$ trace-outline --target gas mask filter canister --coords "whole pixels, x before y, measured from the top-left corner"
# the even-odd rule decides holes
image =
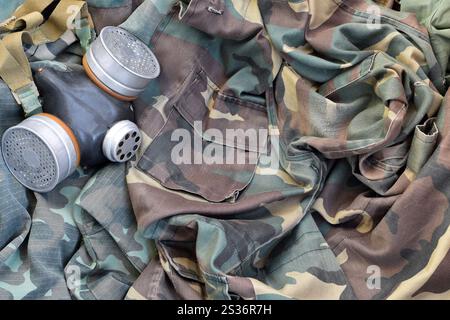
[[[160,73],[160,67],[156,57],[146,44],[124,29],[117,27],[104,27],[99,36],[92,44],[89,50],[83,59],[83,65],[88,76],[100,88],[118,99],[125,101],[131,101],[136,99],[139,94],[143,92],[151,80],[157,78]]]
[[[52,190],[62,181],[74,172],[80,161],[80,151],[78,143],[71,129],[55,116],[45,113],[41,113],[25,120],[18,125],[10,128],[4,133],[2,140],[2,150],[5,162],[9,170],[20,183],[31,190],[44,193]]]

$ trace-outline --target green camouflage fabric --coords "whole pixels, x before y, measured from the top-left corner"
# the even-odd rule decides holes
[[[344,0],[92,0],[87,2],[97,31],[106,25],[121,25],[150,46],[161,64],[161,74],[133,104],[144,140],[136,158],[125,165],[111,164],[99,169],[81,168],[53,191],[43,195],[28,192],[15,181],[0,160],[0,299],[367,299],[450,299],[450,139],[450,98],[445,81],[448,72],[425,19],[428,15],[417,5],[401,12],[394,1]],[[0,81],[0,133],[22,120],[21,112],[5,85]],[[34,68],[44,65],[55,67],[81,59],[75,43],[66,50],[55,54],[56,61],[33,61]],[[436,12],[446,15],[445,0]]]
[[[0,159],[0,299],[123,299],[127,291],[155,254],[154,245],[138,231],[127,191],[125,179],[126,166],[112,164],[98,170],[81,168],[53,191],[47,194],[32,193],[23,188],[8,172],[2,157]],[[81,50],[79,44],[60,39],[54,43],[44,44],[46,57],[29,55],[34,70],[42,67],[65,68],[64,62],[72,62],[81,63]],[[16,103],[5,84],[0,80],[0,136],[7,129],[23,120],[22,110]],[[121,11],[125,5],[123,1],[114,5],[108,2],[99,1],[98,6]],[[0,13],[7,17],[2,1]],[[30,53],[40,51],[25,47]],[[8,9],[11,1],[5,1]],[[131,5],[126,4],[127,10],[130,11]],[[52,61],[41,59],[57,59]]]
[[[448,76],[450,73],[450,2],[443,0],[439,1],[429,0],[422,1],[410,0],[402,0],[401,5],[401,10],[403,11],[416,13],[418,19],[428,30],[433,48],[439,63],[440,63],[443,70],[446,70],[447,76],[447,84],[449,84],[450,79]]]
[[[23,0],[11,0],[9,1],[2,1],[2,8],[0,11],[0,21],[3,21],[9,18],[13,13],[18,6],[23,3]]]

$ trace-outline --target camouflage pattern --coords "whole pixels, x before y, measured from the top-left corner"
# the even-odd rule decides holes
[[[450,72],[450,1],[442,1],[426,0],[422,1],[410,0],[402,0],[401,5],[401,10],[408,12],[415,12],[419,21],[427,28],[434,51],[439,62],[443,70],[446,70],[447,75],[446,77],[447,84],[450,84],[450,78],[448,75]]]
[[[118,25],[125,21],[129,16],[144,0],[87,0],[89,7],[89,11],[92,16],[96,31],[99,32],[104,27],[110,25]]]
[[[2,8],[0,11],[0,22],[2,22],[10,17],[18,6],[23,3],[23,0],[12,0],[8,1],[2,1]]]
[[[145,139],[136,159],[125,165],[112,164],[98,170],[82,168],[50,194],[40,195],[27,192],[11,177],[0,159],[0,286],[0,298],[13,299],[360,299],[450,299],[450,183],[450,128],[450,97],[444,79],[448,74],[425,25],[420,24],[414,13],[396,11],[394,1],[345,0],[152,0],[140,1],[88,0],[95,27],[119,23],[151,46],[159,60],[162,72],[134,104],[137,121]],[[203,149],[253,160],[240,164],[173,163],[171,151],[177,143],[171,136],[181,127],[199,140]],[[21,120],[20,112],[5,87],[0,85],[0,133]],[[244,133],[265,132],[258,147],[224,135],[228,128]],[[55,58],[76,60],[78,51],[72,48]],[[186,151],[191,160],[199,157],[199,151],[190,143]],[[214,129],[217,135],[210,137],[207,129]]]

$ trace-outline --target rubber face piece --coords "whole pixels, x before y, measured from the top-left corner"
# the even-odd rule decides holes
[[[107,160],[103,153],[102,144],[107,132],[116,123],[123,120],[134,121],[134,115],[130,102],[120,101],[108,94],[92,83],[80,65],[68,65],[68,71],[56,70],[50,67],[39,70],[35,75],[35,82],[44,100],[43,106],[44,112],[54,115],[67,125],[72,131],[78,142],[81,156],[81,165],[91,167],[104,164]]]

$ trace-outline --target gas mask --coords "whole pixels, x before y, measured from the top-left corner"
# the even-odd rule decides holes
[[[134,157],[143,139],[134,121],[134,113],[131,103],[145,88],[151,80],[159,75],[159,66],[155,57],[148,47],[138,39],[123,29],[115,27],[105,27],[83,59],[83,67],[79,65],[63,65],[59,67],[45,67],[36,71],[34,77],[35,83],[43,99],[43,113],[31,116],[16,126],[9,128],[4,134],[2,140],[2,151],[7,167],[19,182],[30,190],[43,193],[51,191],[62,181],[72,174],[79,165],[93,167],[101,165],[108,161],[115,162],[126,162]]]

